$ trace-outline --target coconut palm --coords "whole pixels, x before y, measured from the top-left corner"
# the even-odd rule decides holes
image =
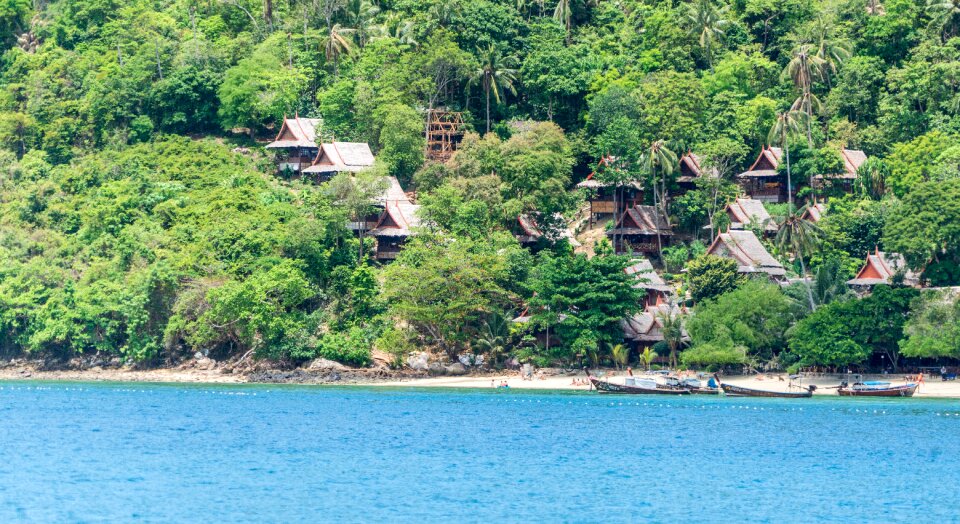
[[[375,18],[380,11],[379,7],[375,6],[368,0],[350,0],[347,7],[347,14],[350,24],[355,32],[356,41],[359,48],[361,49],[377,35],[378,27],[373,22]]]
[[[559,0],[555,8],[553,15],[554,19],[564,24],[566,32],[566,40],[569,45],[570,41],[572,24],[571,0]]]
[[[479,335],[474,342],[475,347],[489,356],[492,365],[497,366],[501,359],[506,353],[510,337],[510,331],[506,318],[498,313],[493,312],[485,321],[481,327]]]
[[[352,54],[353,50],[352,36],[356,31],[356,29],[345,27],[338,22],[330,27],[328,34],[324,36],[324,47],[325,57],[328,62],[332,61],[334,65],[334,76],[339,76],[339,69],[338,67],[340,56]]]
[[[850,57],[852,53],[850,43],[835,36],[833,24],[821,15],[815,23],[813,28],[814,34],[814,42],[817,48],[817,55],[822,61],[821,73],[824,80],[830,85],[830,75],[836,75],[840,65]]]
[[[729,23],[726,17],[728,9],[726,5],[719,7],[711,0],[698,0],[688,5],[687,16],[689,23],[688,32],[697,38],[700,45],[704,50],[711,72],[713,71],[712,56],[712,44],[724,36],[724,29]]]
[[[873,199],[878,200],[886,193],[886,179],[889,173],[887,166],[882,160],[873,157],[867,159],[857,170],[857,182],[856,187],[860,193],[868,196]]]
[[[954,35],[955,29],[955,20],[960,17],[960,0],[927,0],[926,10],[931,17],[933,22],[939,24],[944,40]]]
[[[659,169],[661,176],[660,210],[664,219],[668,219],[666,200],[666,177],[673,172],[678,160],[676,154],[668,148],[663,140],[657,140],[652,143],[643,156],[642,163],[645,170],[650,173],[655,209],[658,205],[657,174]],[[660,220],[655,220],[660,258],[662,259],[662,244],[659,225]]]
[[[620,368],[626,367],[629,362],[629,355],[630,351],[629,346],[625,346],[624,344],[616,344],[614,345],[610,345],[610,351],[611,357],[615,364]]]
[[[787,179],[788,209],[791,213],[793,209],[793,200],[791,172],[789,153],[789,138],[793,135],[802,134],[802,121],[807,115],[796,111],[786,111],[778,114],[775,121],[768,134],[767,140],[770,145],[778,145],[784,149],[786,165]]]
[[[649,347],[645,347],[643,351],[640,354],[640,360],[645,365],[645,369],[649,371],[652,361],[657,358],[658,354]]]
[[[800,262],[802,276],[807,290],[811,312],[816,309],[812,288],[810,282],[806,277],[806,271],[804,258],[810,255],[818,248],[823,231],[814,223],[802,218],[805,207],[795,212],[788,212],[779,225],[779,229],[775,241],[781,253],[790,253]]]
[[[386,38],[395,38],[402,44],[417,46],[418,44],[414,36],[415,23],[411,20],[403,17],[401,13],[393,11],[389,13],[384,21],[376,29],[373,39]]]
[[[490,133],[490,104],[491,92],[498,105],[501,101],[501,91],[507,91],[516,95],[515,83],[517,79],[517,58],[513,55],[504,55],[491,44],[486,50],[477,50],[481,55],[480,67],[474,73],[470,81],[471,85],[481,84],[485,93],[486,105],[486,132]]]
[[[812,148],[812,131],[811,124],[814,108],[819,110],[820,102],[812,92],[812,84],[815,77],[821,76],[826,63],[818,54],[819,50],[814,44],[806,43],[798,46],[793,52],[792,57],[784,71],[784,75],[792,79],[800,94],[792,109],[804,111],[809,118],[807,125],[807,133],[808,143]]]
[[[669,349],[670,353],[669,356],[670,366],[675,369],[678,363],[677,354],[683,342],[683,316],[672,311],[661,311],[656,312],[657,318],[661,326],[661,331],[664,337],[664,341]]]

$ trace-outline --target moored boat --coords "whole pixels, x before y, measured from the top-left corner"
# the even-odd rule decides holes
[[[689,390],[685,388],[654,384],[650,385],[645,381],[638,381],[633,384],[619,384],[606,381],[590,376],[589,379],[599,393],[638,394],[680,395],[690,394]]]
[[[812,396],[816,386],[811,384],[805,391],[776,391],[760,390],[725,384],[721,384],[721,387],[727,396],[754,397],[787,398],[807,398]]]
[[[844,396],[890,397],[912,397],[918,388],[918,384],[914,383],[909,383],[901,385],[892,385],[888,382],[858,382],[848,386],[846,382],[842,384],[837,389],[839,395]]]

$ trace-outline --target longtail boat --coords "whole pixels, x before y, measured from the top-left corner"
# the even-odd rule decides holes
[[[912,397],[918,388],[918,384],[914,383],[893,386],[888,382],[871,382],[857,382],[850,386],[845,383],[841,384],[837,390],[839,395],[844,396],[892,397]]]
[[[612,383],[590,376],[589,379],[599,393],[638,394],[680,395],[686,395],[691,393],[687,388],[659,385],[652,387]]]
[[[727,396],[754,397],[789,398],[807,398],[812,396],[816,386],[811,384],[805,391],[785,392],[761,390],[747,388],[726,384],[721,384],[721,387]]]

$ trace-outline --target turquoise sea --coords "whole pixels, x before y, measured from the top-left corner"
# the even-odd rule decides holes
[[[960,401],[913,399],[874,400],[829,398],[797,400],[760,399],[616,397],[582,393],[540,393],[488,390],[430,390],[264,386],[208,386],[59,383],[0,383],[0,522],[599,522],[944,522],[960,520]]]

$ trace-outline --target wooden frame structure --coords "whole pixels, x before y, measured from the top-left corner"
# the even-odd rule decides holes
[[[450,158],[462,139],[464,132],[464,124],[462,113],[436,109],[429,111],[428,116],[426,135],[426,150],[425,155],[428,160],[444,162]]]

